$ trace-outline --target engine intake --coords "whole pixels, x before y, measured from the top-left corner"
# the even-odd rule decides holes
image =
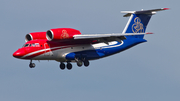
[[[25,36],[25,41],[27,42],[31,40],[42,39],[46,39],[46,32],[32,32],[34,33],[30,33]]]

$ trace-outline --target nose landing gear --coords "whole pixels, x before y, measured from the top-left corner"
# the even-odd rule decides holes
[[[34,62],[33,64],[31,59],[29,66],[30,68],[34,68],[35,67],[35,63]]]

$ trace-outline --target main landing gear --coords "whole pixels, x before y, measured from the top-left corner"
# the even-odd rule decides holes
[[[89,62],[88,60],[84,58],[84,59],[81,60],[77,58],[75,58],[75,60],[77,64],[77,66],[81,67],[83,64],[84,62],[84,66],[87,67],[88,67],[90,63]]]
[[[30,68],[34,68],[35,67],[35,63],[34,62],[33,64],[31,59],[29,66]]]
[[[60,64],[60,69],[64,70],[66,68],[69,70],[73,69],[72,68],[72,64],[69,62],[68,61],[66,67],[65,65],[62,61]]]
[[[81,60],[75,59],[75,60],[77,64],[77,66],[81,67],[84,63],[85,68],[86,67],[88,67],[90,63],[89,62],[89,61],[85,59]],[[60,69],[64,70],[66,68],[69,70],[73,69],[72,68],[72,64],[69,62],[68,61],[66,65],[62,62],[61,61],[59,68],[60,66]]]

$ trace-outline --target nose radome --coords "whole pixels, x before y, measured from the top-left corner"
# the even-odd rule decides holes
[[[20,58],[25,55],[25,52],[22,50],[17,50],[17,51],[13,53],[13,57],[18,58]]]

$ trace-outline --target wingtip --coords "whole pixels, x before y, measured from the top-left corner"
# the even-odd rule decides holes
[[[163,10],[169,10],[171,8],[163,8]]]
[[[148,32],[145,34],[154,34],[152,32]]]

